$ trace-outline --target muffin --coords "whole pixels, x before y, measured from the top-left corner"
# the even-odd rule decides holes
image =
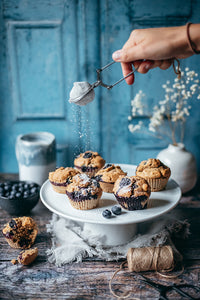
[[[151,191],[150,187],[148,183],[145,179],[138,176],[126,176],[122,177],[119,177],[115,183],[114,186],[113,191],[116,198],[119,204],[124,208],[128,210],[141,210],[147,208]]]
[[[6,224],[2,231],[5,238],[9,245],[13,248],[27,249],[31,247],[33,244],[37,235],[38,231],[37,226],[34,220],[30,217],[27,217],[23,216],[25,217],[20,217],[11,219],[11,221]]]
[[[113,165],[115,164],[106,164],[103,168],[96,173],[95,178],[100,184],[100,186],[104,192],[111,193],[113,193],[113,190],[114,184],[119,177],[120,176],[124,176],[128,175],[118,166]]]
[[[158,159],[147,159],[149,160],[142,161],[138,166],[136,170],[136,175],[141,177],[147,180],[151,188],[151,191],[154,192],[162,190],[165,188],[169,178],[171,174],[170,168],[165,165]]]
[[[50,172],[49,175],[49,180],[55,192],[66,194],[66,187],[71,181],[73,176],[79,173],[79,171],[73,168],[69,167],[63,168],[65,167],[61,167],[52,172]]]
[[[92,177],[104,166],[105,162],[105,161],[97,152],[87,151],[83,153],[82,153],[74,160],[74,164],[75,168],[79,170],[81,173],[85,173],[86,174],[90,177]]]
[[[99,200],[102,194],[102,190],[99,184],[96,180],[89,177],[85,174],[78,174],[73,177],[72,181],[73,182],[68,185],[66,189],[66,193],[72,206],[77,209],[84,210],[92,209],[98,206]]]
[[[25,250],[21,252],[20,253],[18,256],[18,262],[21,264],[25,265],[29,265],[37,258],[38,254],[38,248],[35,248],[31,249]]]

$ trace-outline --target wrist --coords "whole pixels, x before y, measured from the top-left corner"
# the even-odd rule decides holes
[[[189,29],[189,35],[191,46],[193,50],[193,52],[197,54],[199,51],[200,53],[200,33],[199,35],[200,29],[200,24],[190,24]]]
[[[194,53],[188,41],[187,30],[187,25],[183,25],[185,26],[172,27],[173,33],[171,39],[173,42],[174,56],[177,58],[181,58],[181,59],[189,57],[193,55]]]

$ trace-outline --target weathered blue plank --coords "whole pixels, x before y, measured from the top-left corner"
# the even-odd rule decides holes
[[[134,28],[162,26],[181,25],[188,21],[199,22],[200,1],[193,1],[171,0],[167,1],[127,0],[100,0],[96,1],[88,0],[79,0],[75,1],[67,0],[40,0],[36,1],[26,0],[5,0],[0,2],[2,14],[0,20],[1,39],[0,56],[1,68],[0,93],[1,97],[0,106],[0,172],[17,172],[14,144],[18,134],[34,131],[49,131],[56,135],[59,148],[66,152],[67,158],[60,155],[59,164],[63,163],[72,165],[75,153],[88,149],[99,151],[107,161],[123,163],[138,163],[143,159],[156,156],[160,149],[167,146],[167,142],[151,138],[148,134],[142,134],[132,135],[128,130],[128,116],[130,112],[130,101],[141,88],[146,95],[150,107],[164,97],[162,85],[167,80],[173,81],[174,77],[172,69],[166,71],[152,70],[147,75],[136,74],[135,84],[131,87],[124,82],[109,91],[99,87],[95,90],[96,96],[94,101],[84,108],[80,108],[67,102],[69,94],[74,81],[86,80],[92,83],[96,78],[95,70],[111,61],[112,52],[121,48]],[[200,139],[199,102],[192,103],[191,120],[187,123],[185,145],[195,155],[200,171]],[[113,83],[122,77],[120,64],[116,64],[103,73],[103,80],[107,83]],[[199,73],[199,57],[195,56],[180,63],[184,67],[188,66]]]

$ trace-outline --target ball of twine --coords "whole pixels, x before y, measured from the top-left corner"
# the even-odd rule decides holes
[[[160,247],[129,248],[127,254],[127,260],[121,263],[120,267],[114,273],[109,283],[110,292],[117,298],[124,298],[124,299],[129,297],[131,293],[129,292],[125,292],[121,295],[117,295],[112,288],[112,282],[117,273],[122,270],[125,264],[128,263],[128,268],[130,272],[154,271],[155,271],[160,275],[166,278],[176,278],[184,272],[184,268],[176,275],[167,275],[159,272],[168,272],[172,271],[175,267],[175,263],[174,254],[172,247],[168,245]],[[138,300],[138,298],[130,298],[133,300]]]
[[[171,246],[164,246],[162,247],[156,247],[134,248],[130,248],[127,253],[127,258],[129,271],[133,272],[149,271],[153,270],[157,271],[168,270],[173,270],[174,268],[174,258],[173,251]]]

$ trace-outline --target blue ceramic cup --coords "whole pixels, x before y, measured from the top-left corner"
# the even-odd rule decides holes
[[[16,142],[16,155],[18,163],[19,169],[19,179],[26,181],[32,181],[42,185],[44,181],[48,179],[48,175],[50,171],[54,171],[56,167],[56,142],[55,137],[52,133],[46,132],[33,132],[35,133],[30,133],[18,136]]]

